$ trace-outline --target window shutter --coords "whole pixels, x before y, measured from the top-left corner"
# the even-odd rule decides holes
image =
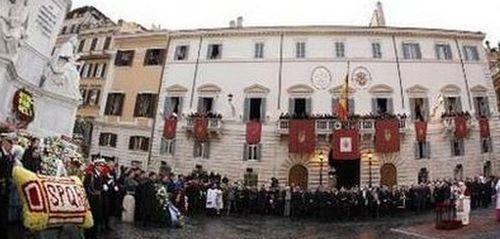
[[[487,97],[484,97],[484,108],[485,106],[484,112],[485,112],[487,116],[491,116],[491,111],[489,105],[489,97],[485,96]]]
[[[349,115],[351,116],[355,114],[355,102],[354,98],[352,98],[348,100]]]
[[[338,111],[339,98],[332,98],[332,113],[333,115],[337,115]]]
[[[243,148],[243,161],[247,161],[249,156],[249,154],[248,156],[249,152],[248,147],[249,147],[247,143],[244,143]]]
[[[105,136],[102,132],[99,137],[99,144],[100,146],[104,146],[104,136]]]
[[[165,154],[167,150],[167,144],[166,139],[162,138],[161,140],[160,149],[160,154]]]
[[[465,46],[463,46],[462,49],[464,57],[464,58],[466,61],[470,60],[469,53],[467,50],[467,47]]]
[[[439,45],[435,45],[435,51],[436,59],[440,60],[441,58],[441,56],[439,52]]]
[[[308,98],[307,100],[306,98],[306,106],[305,104],[306,115],[309,116],[312,114],[312,98]]]
[[[100,78],[104,78],[105,76],[107,65],[105,62],[102,66],[102,68]]]
[[[460,152],[461,154],[460,153],[461,156],[465,155],[465,149],[464,140],[460,140],[459,143],[460,141]]]
[[[136,98],[135,106],[134,111],[134,117],[139,117],[140,115],[140,108],[142,101],[141,103],[142,99],[141,94],[138,94]]]
[[[243,122],[245,122],[249,121],[250,109],[250,105],[251,99],[249,98],[245,98],[244,101],[243,118]]]
[[[197,153],[198,151],[198,146],[200,143],[196,141],[194,142],[193,143],[193,158],[197,158],[199,154]]]
[[[112,134],[111,141],[111,145],[112,147],[116,147],[117,145],[117,136],[116,134]]]
[[[257,150],[256,154],[257,152],[257,157],[256,157],[258,161],[261,161],[262,159],[262,144],[258,144],[257,146]]]
[[[454,157],[455,156],[454,145],[454,140],[451,140],[450,143],[451,156]]]
[[[414,157],[415,159],[419,159],[419,151],[418,142],[415,142],[413,145],[414,153]]]
[[[387,101],[387,109],[388,113],[393,114],[394,112],[393,98],[388,98]]]
[[[430,107],[429,100],[428,98],[424,98],[423,111],[424,120],[428,121],[429,119]]]
[[[373,98],[371,99],[372,105],[372,112],[373,114],[377,114],[379,113],[377,107],[377,98]]]
[[[124,100],[125,96],[124,94],[120,94],[120,95],[117,96],[119,97],[114,98],[119,101],[119,109],[117,111],[118,113],[116,114],[120,116],[122,115]]]
[[[136,138],[134,137],[130,137],[129,142],[129,150],[133,150],[134,148],[134,142]]]
[[[422,59],[422,55],[421,51],[420,46],[419,44],[415,44],[416,56],[417,59]]]
[[[267,115],[266,106],[266,98],[262,98],[261,101],[261,122],[265,122],[266,120],[266,113]]]
[[[149,138],[143,137],[143,140],[141,145],[141,149],[144,151],[148,151],[149,149]]]
[[[289,112],[290,116],[294,115],[295,111],[294,113],[295,107],[295,100],[293,98],[289,98]]]
[[[462,106],[461,97],[457,97],[457,100],[455,101],[456,103],[455,108],[456,106],[457,111],[462,111]]]
[[[403,58],[405,59],[409,59],[410,57],[409,48],[410,47],[406,44],[401,45],[403,46]]]
[[[377,56],[376,43],[372,43],[372,56],[373,58],[377,58]]]
[[[221,59],[222,57],[223,50],[223,46],[221,43],[219,46],[219,55],[218,59]]]
[[[431,157],[431,146],[429,141],[426,141],[425,144],[425,148],[426,158],[430,159]]]
[[[416,107],[416,102],[415,104],[416,99],[414,98],[409,98],[410,111],[411,113],[412,120],[416,120],[417,113],[416,110],[415,105]]]
[[[203,106],[202,101],[203,103],[203,99],[202,97],[198,97],[198,101],[197,108],[198,113],[201,113],[199,114],[203,113]]]
[[[170,142],[171,154],[173,156],[175,155],[176,147],[176,139],[172,139]]]
[[[178,117],[182,116],[183,108],[183,97],[178,97],[178,107],[177,105],[178,111]]]
[[[450,45],[446,45],[445,50],[446,48],[447,55],[449,60],[452,60],[453,58],[453,54],[451,50],[451,46]]]
[[[172,102],[172,98],[170,97],[165,97],[164,107],[164,111],[163,114],[164,118],[167,118],[171,116],[172,115],[173,107]]]
[[[210,158],[210,146],[209,142],[204,142],[202,143],[204,147],[202,148],[204,149],[202,153],[203,153],[203,158],[208,159]]]

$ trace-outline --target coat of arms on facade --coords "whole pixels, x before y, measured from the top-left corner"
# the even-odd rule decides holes
[[[352,79],[356,88],[361,89],[366,89],[369,85],[372,79],[371,80],[371,75],[368,69],[364,67],[360,66],[361,67],[358,67],[353,70]]]
[[[311,79],[313,85],[316,89],[321,90],[327,89],[330,85],[332,80],[332,76],[330,72],[327,68],[323,66],[319,66],[319,67],[314,68],[312,72]]]
[[[384,137],[387,142],[389,142],[391,140],[392,136],[391,130],[387,129],[385,129],[384,132]]]

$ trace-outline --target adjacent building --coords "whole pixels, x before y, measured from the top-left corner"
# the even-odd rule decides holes
[[[121,165],[129,166],[133,165],[147,167],[151,142],[152,129],[155,119],[159,88],[164,68],[167,42],[167,32],[159,31],[148,31],[135,33],[124,33],[114,36],[113,62],[109,67],[109,79],[106,93],[103,97],[103,103],[93,131],[91,153],[93,155],[99,155],[105,158],[113,158]]]
[[[138,148],[137,142],[152,142],[149,169],[156,169],[162,164],[168,164],[176,174],[188,174],[197,166],[240,181],[248,170],[257,174],[259,183],[266,183],[274,176],[282,183],[314,187],[321,183],[337,181],[336,186],[409,184],[439,178],[461,178],[500,173],[499,151],[500,145],[499,117],[486,53],[482,45],[485,35],[480,32],[417,28],[388,27],[384,25],[385,19],[373,20],[370,27],[341,26],[244,27],[241,18],[226,28],[170,31],[166,59],[152,139],[142,134],[140,140],[128,141],[129,148]],[[341,125],[335,117],[337,104],[343,92],[346,74],[351,82],[348,95],[350,113],[360,116],[355,123],[359,131],[361,156],[355,160],[340,160],[332,157],[332,143],[329,136]],[[375,118],[385,114],[399,115],[400,147],[399,152],[383,154],[375,152]],[[313,154],[289,154],[290,124],[294,114],[314,119],[315,149]],[[251,120],[262,122],[261,141],[256,144],[248,144],[246,125]],[[468,114],[473,115],[467,122],[467,138],[456,138],[453,115]],[[417,143],[414,123],[417,119],[428,122],[427,139]],[[201,115],[207,119],[208,140],[197,140],[197,119]],[[171,129],[166,120],[177,117],[175,138],[165,138],[165,131]],[[489,136],[480,132],[479,118],[488,118],[490,127]],[[121,110],[112,111],[110,107],[108,113],[117,113],[120,117],[107,117],[113,120],[121,121]],[[130,76],[137,85],[144,79],[130,72]],[[118,90],[116,99],[133,99],[137,96],[120,96]],[[127,138],[118,140],[117,145],[127,145]],[[141,53],[134,63],[142,67]],[[383,17],[380,4],[375,13]],[[136,125],[142,122],[137,119],[131,122]],[[111,135],[118,133],[109,129]]]
[[[497,104],[500,109],[500,41],[499,44],[496,48],[492,47],[491,47],[489,42],[485,43],[487,44],[488,56],[489,66],[491,70],[491,75],[495,89],[497,97]]]

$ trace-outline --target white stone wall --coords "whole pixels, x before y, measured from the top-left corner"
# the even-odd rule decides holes
[[[319,178],[319,164],[314,157],[300,157],[288,155],[288,139],[276,133],[277,120],[280,113],[288,111],[288,88],[301,83],[311,87],[311,71],[318,66],[325,66],[332,73],[332,81],[329,89],[341,85],[346,72],[347,60],[351,62],[351,70],[359,66],[367,67],[373,79],[368,88],[377,84],[384,84],[393,87],[394,113],[409,113],[409,102],[406,90],[418,84],[428,89],[427,95],[432,108],[442,88],[449,84],[458,85],[464,111],[475,111],[468,103],[467,90],[455,38],[443,32],[431,36],[427,34],[396,34],[395,41],[399,57],[403,96],[401,92],[392,36],[382,34],[325,34],[287,33],[283,39],[283,64],[281,89],[279,81],[280,34],[256,34],[221,36],[203,35],[200,52],[200,62],[194,87],[193,80],[200,37],[172,36],[158,107],[163,108],[168,86],[179,85],[189,90],[184,94],[183,114],[196,111],[198,93],[197,88],[205,84],[214,84],[222,89],[215,99],[215,111],[222,113],[225,120],[223,130],[218,139],[212,139],[210,147],[211,156],[209,160],[193,158],[193,139],[187,137],[184,119],[179,122],[176,141],[176,156],[170,157],[159,154],[163,123],[161,111],[157,116],[152,154],[155,163],[149,166],[153,169],[157,168],[160,161],[166,161],[177,173],[188,173],[199,163],[209,171],[218,172],[233,179],[241,180],[246,167],[251,167],[258,173],[260,181],[265,181],[274,176],[283,181],[287,180],[289,168],[296,164],[305,164],[309,171],[309,185],[317,185]],[[470,136],[465,142],[465,157],[450,157],[449,139],[442,136],[442,124],[434,120],[429,127],[429,137],[432,147],[432,159],[414,160],[413,144],[415,136],[412,123],[401,144],[401,152],[394,155],[375,155],[373,167],[373,181],[379,182],[379,167],[386,162],[393,163],[398,169],[398,183],[415,183],[419,169],[426,166],[432,178],[452,177],[454,167],[459,163],[464,166],[464,176],[480,175],[484,161],[491,160],[499,175],[500,124],[496,107],[492,82],[487,71],[486,55],[482,47],[481,37],[464,38],[457,32],[459,48],[465,44],[477,46],[481,56],[480,62],[465,62],[465,66],[469,88],[479,85],[487,88],[493,115],[490,122],[494,147],[494,154],[480,155],[478,126],[472,129]],[[257,83],[269,89],[266,106],[268,119],[263,128],[263,159],[259,162],[242,161],[243,146],[245,139],[245,125],[241,120],[245,96],[244,89]],[[327,90],[315,90],[312,96],[313,113],[331,113],[331,93]],[[366,89],[354,93],[356,113],[365,114],[371,111],[371,93]],[[402,42],[418,42],[422,51],[423,60],[403,60]],[[437,61],[434,47],[435,43],[449,43],[454,57],[451,61]],[[207,60],[207,45],[212,43],[223,43],[222,58],[218,60]],[[189,59],[185,61],[173,61],[175,47],[182,44],[190,45]],[[298,40],[306,42],[306,59],[295,59],[295,44]],[[335,58],[334,42],[341,41],[346,45],[346,59]],[[264,59],[253,59],[254,42],[265,42]],[[381,42],[383,59],[372,59],[371,42]],[[361,159],[361,183],[366,184],[368,180],[367,160]],[[236,120],[229,121],[231,109],[227,94],[234,95],[233,101],[237,114]],[[361,150],[367,150],[372,143],[365,141]],[[318,149],[328,150],[328,143],[324,142]],[[324,169],[324,178],[328,170]]]

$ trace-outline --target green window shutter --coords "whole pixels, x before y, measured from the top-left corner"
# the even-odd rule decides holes
[[[308,116],[312,115],[312,98],[307,98],[306,101],[306,107],[305,105],[306,115]]]
[[[250,98],[246,98],[244,99],[243,112],[243,122],[245,122],[249,121],[250,113],[250,106],[251,100]]]
[[[373,114],[377,114],[379,113],[378,111],[377,102],[377,98],[373,98],[371,99],[372,107],[372,112]]]
[[[183,108],[183,97],[179,97],[178,100],[178,117],[182,116]]]
[[[266,120],[266,113],[267,115],[266,106],[266,98],[262,98],[261,101],[261,122],[265,122]]]
[[[166,97],[165,99],[164,106],[164,110],[163,114],[164,118],[167,118],[171,116],[172,114],[173,107],[172,106],[172,98],[170,97]]]
[[[243,161],[247,161],[248,159],[248,155],[249,153],[248,148],[248,144],[246,143],[244,143],[243,148]]]
[[[416,110],[416,102],[415,104],[416,99],[414,98],[409,98],[409,102],[411,115],[412,120],[416,120],[417,113]]]
[[[293,98],[289,98],[289,108],[288,113],[289,111],[290,116],[294,115],[295,111],[295,100]]]

